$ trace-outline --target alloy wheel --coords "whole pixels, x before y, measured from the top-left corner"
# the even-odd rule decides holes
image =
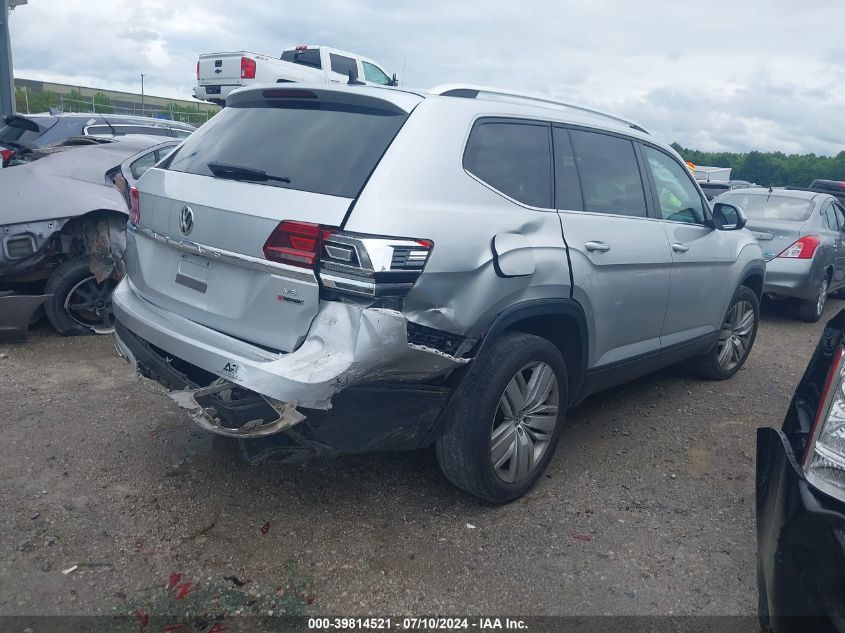
[[[825,279],[822,284],[820,288],[819,294],[817,298],[816,313],[820,318],[823,312],[829,286],[829,283],[827,279]]]
[[[750,301],[739,301],[729,309],[719,334],[717,349],[717,357],[719,365],[724,371],[730,371],[744,360],[748,350],[755,323],[755,313]]]
[[[98,284],[95,277],[91,275],[73,286],[65,298],[64,307],[71,319],[80,325],[90,329],[97,334],[108,334],[114,331],[114,320],[112,304],[112,292],[117,283],[114,279],[109,278]]]
[[[544,362],[533,362],[523,367],[512,377],[501,396],[494,416],[490,441],[490,456],[494,471],[501,480],[507,483],[515,483],[525,479],[534,470],[548,450],[557,424],[559,404],[559,385],[554,371],[550,365]]]

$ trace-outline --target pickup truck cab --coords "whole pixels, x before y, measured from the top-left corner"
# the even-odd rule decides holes
[[[284,51],[279,59],[261,54],[243,51],[202,54],[197,63],[197,76],[198,84],[194,91],[195,98],[223,105],[229,93],[240,87],[264,83],[324,83],[347,84],[350,76],[364,84],[398,86],[395,73],[391,78],[378,62],[360,55],[324,46],[301,45]]]

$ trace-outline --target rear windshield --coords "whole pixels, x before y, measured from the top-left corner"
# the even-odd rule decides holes
[[[319,69],[321,68],[320,49],[314,48],[316,49],[294,50],[287,50],[282,53],[281,60]]]
[[[33,141],[41,135],[41,131],[32,131],[25,128],[23,123],[17,120],[13,119],[10,123],[0,126],[0,144],[4,141],[13,142],[22,142],[24,143]]]
[[[206,176],[213,176],[209,163],[223,164],[241,169],[263,171],[271,179],[251,181],[266,185],[350,198],[356,197],[370,174],[406,119],[408,115],[383,110],[328,103],[323,101],[303,102],[278,99],[246,102],[226,107],[184,141],[171,160],[167,169]]]
[[[748,218],[754,220],[780,220],[802,222],[809,218],[813,209],[812,201],[800,198],[775,195],[727,193],[718,198],[716,202],[722,202],[738,206],[743,210]]]

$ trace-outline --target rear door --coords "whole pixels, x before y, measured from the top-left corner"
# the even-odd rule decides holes
[[[669,242],[672,258],[671,286],[668,307],[661,335],[663,347],[685,344],[692,344],[701,339],[703,344],[708,343],[711,335],[720,328],[729,303],[738,282],[734,265],[738,254],[738,241],[734,232],[715,230],[709,223],[709,207],[697,188],[687,167],[667,152],[651,145],[641,144],[642,153],[652,186],[654,205]]]
[[[834,280],[839,280],[838,284],[845,285],[845,208],[838,201],[833,204],[839,228],[837,255],[835,269]],[[832,285],[836,286],[837,282]]]
[[[827,240],[831,243],[833,251],[833,271],[831,283],[831,288],[841,287],[845,281],[845,245],[843,245],[842,233],[843,227],[837,214],[836,203],[832,200],[825,202],[822,208],[822,228],[826,236]]]
[[[127,272],[136,291],[154,304],[221,332],[278,350],[291,351],[302,341],[318,308],[319,290],[313,270],[304,262],[294,265],[266,257],[264,246],[285,220],[294,221],[300,231],[318,230],[317,225],[340,226],[351,203],[408,116],[406,111],[392,103],[359,94],[275,88],[241,95],[184,142],[161,166],[148,170],[139,181],[141,218],[138,228],[130,231],[135,248],[129,248]],[[293,250],[307,249],[308,235],[290,237],[287,244]]]
[[[553,131],[555,157],[556,203],[570,257],[576,298],[591,313],[587,316],[595,325],[595,339],[591,355],[591,368],[610,369],[613,365],[640,358],[639,371],[646,371],[657,364],[661,330],[669,294],[669,278],[672,260],[666,235],[660,224],[650,217],[638,158],[632,140],[607,133],[555,127]]]

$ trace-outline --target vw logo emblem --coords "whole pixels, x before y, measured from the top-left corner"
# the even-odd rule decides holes
[[[179,228],[183,235],[188,235],[192,231],[194,224],[194,214],[192,209],[186,205],[181,210],[179,220]]]

